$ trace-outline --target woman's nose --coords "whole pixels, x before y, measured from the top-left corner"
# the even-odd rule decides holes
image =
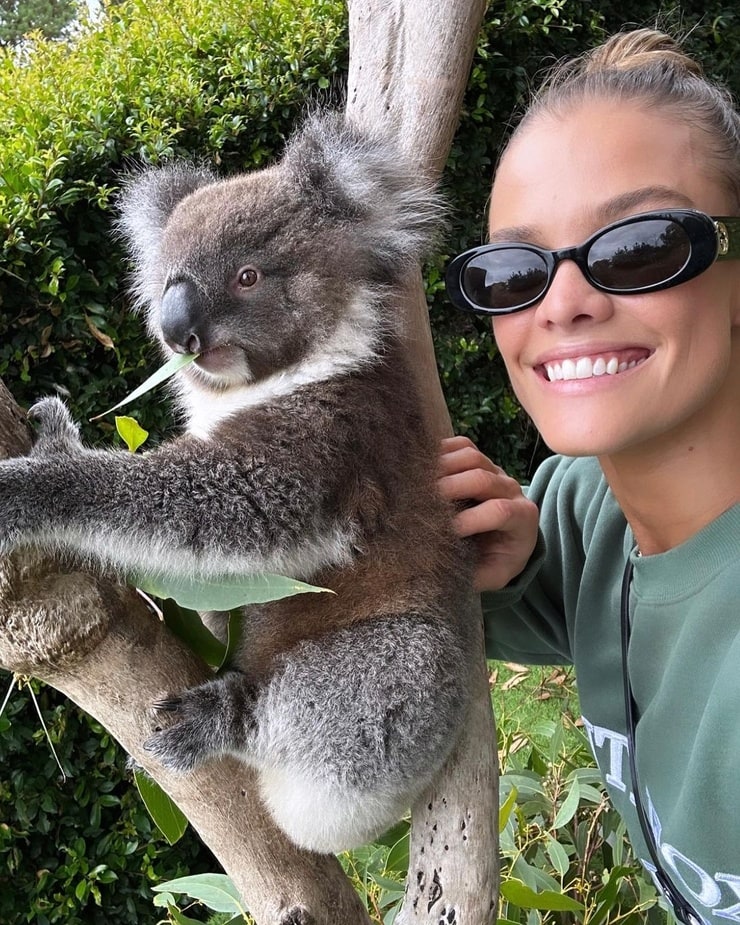
[[[552,281],[545,295],[535,308],[538,323],[544,326],[566,326],[606,320],[613,314],[613,300],[610,295],[595,288],[588,280],[573,260],[565,259],[556,267]]]

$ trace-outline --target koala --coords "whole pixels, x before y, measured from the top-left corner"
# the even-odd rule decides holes
[[[199,357],[174,377],[175,400],[184,420],[183,434],[146,453],[85,448],[63,402],[44,398],[30,411],[40,424],[32,455],[0,463],[0,552],[24,546],[63,552],[124,577],[166,574],[213,582],[230,575],[278,573],[328,588],[335,593],[303,595],[246,608],[243,643],[231,667],[197,688],[167,693],[153,708],[153,731],[145,746],[162,765],[183,773],[215,756],[234,755],[257,770],[262,798],[277,823],[297,845],[319,852],[335,852],[368,842],[399,819],[425,788],[453,749],[466,715],[475,636],[466,617],[471,551],[452,529],[452,510],[435,489],[436,443],[425,423],[396,308],[398,286],[429,247],[442,215],[436,194],[387,138],[361,132],[338,113],[318,113],[307,119],[273,166],[221,180],[204,169],[177,164],[139,173],[122,190],[118,227],[131,255],[133,301],[165,357],[183,352]]]

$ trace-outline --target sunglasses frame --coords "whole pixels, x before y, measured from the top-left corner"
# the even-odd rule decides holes
[[[449,263],[445,278],[447,293],[453,304],[461,310],[495,316],[515,313],[533,306],[545,296],[552,283],[558,265],[564,260],[574,261],[590,284],[600,291],[611,294],[626,295],[654,292],[674,287],[699,275],[710,267],[716,260],[740,258],[740,217],[714,217],[694,209],[676,209],[643,212],[609,224],[598,230],[580,245],[550,250],[526,242],[499,242],[483,245],[467,250],[456,257]],[[643,286],[617,289],[606,285],[593,278],[587,263],[588,252],[596,241],[614,229],[650,220],[670,221],[680,226],[686,234],[691,248],[687,262],[677,273],[665,280]],[[463,275],[470,261],[482,255],[514,248],[532,252],[542,259],[549,274],[543,290],[534,298],[512,307],[494,308],[479,305],[468,296],[462,285]]]

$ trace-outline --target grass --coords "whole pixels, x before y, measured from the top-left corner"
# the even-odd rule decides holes
[[[550,666],[524,666],[513,663],[489,662],[489,677],[492,694],[492,700],[499,727],[511,736],[531,730],[544,720],[558,722],[562,721],[580,727],[580,709],[574,674],[572,667]]]

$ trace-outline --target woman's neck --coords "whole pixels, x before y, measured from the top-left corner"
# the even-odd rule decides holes
[[[653,555],[675,547],[686,541],[740,500],[740,398],[732,410],[732,420],[725,414],[704,414],[694,427],[690,425],[682,428],[680,434],[665,435],[650,445],[599,458],[607,481],[632,529],[642,555]]]

